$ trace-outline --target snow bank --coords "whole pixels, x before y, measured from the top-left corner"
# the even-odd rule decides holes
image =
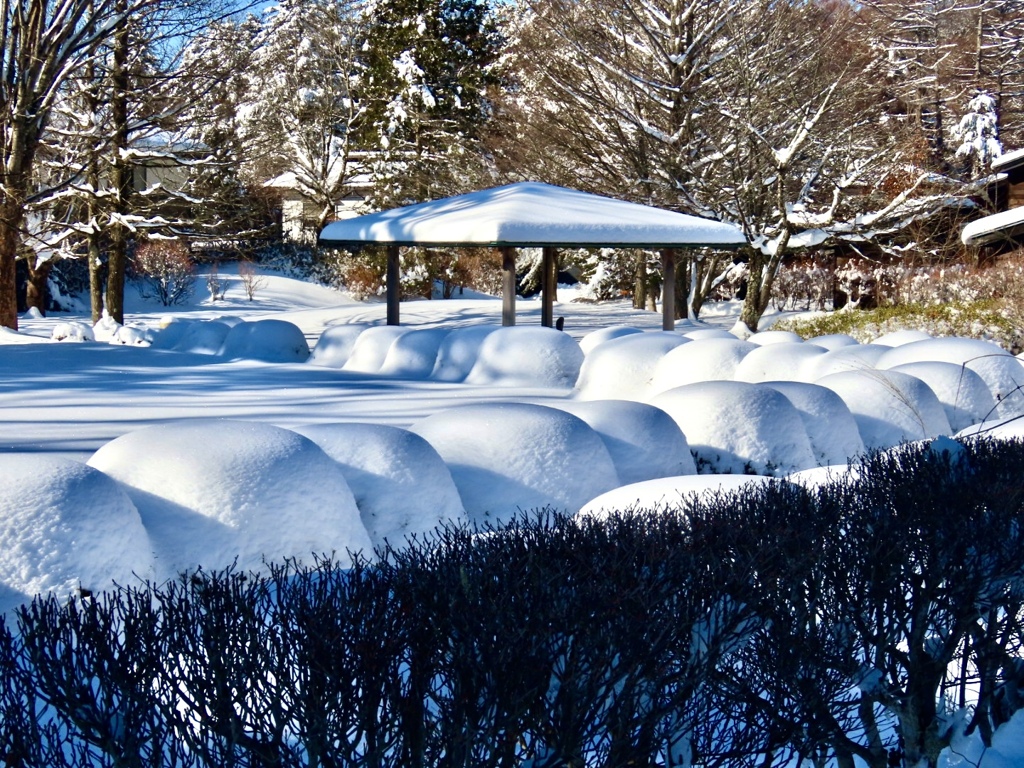
[[[73,321],[65,321],[55,325],[51,333],[51,339],[55,341],[80,342],[94,342],[96,339],[92,328],[88,323]]]
[[[77,594],[80,587],[93,591],[108,589],[115,583],[127,585],[152,576],[154,560],[148,536],[138,512],[130,499],[114,480],[85,464],[42,454],[0,454],[0,611],[6,611],[40,593],[54,592],[62,596]]]
[[[806,343],[822,347],[830,351],[859,344],[855,338],[846,334],[828,334],[808,339]]]
[[[928,361],[946,362],[966,366],[981,376],[998,404],[997,413],[1002,418],[1008,418],[1024,414],[1024,394],[1019,390],[1024,383],[1024,367],[1011,355],[996,344],[981,340],[957,337],[947,337],[911,342],[892,349],[881,357],[875,365],[881,369],[889,369],[908,363]]]
[[[856,371],[874,368],[876,362],[890,347],[873,344],[843,346],[829,351],[815,359],[808,367],[806,374],[813,382],[825,376],[846,371]]]
[[[435,328],[410,331],[396,338],[392,343],[380,368],[379,375],[410,379],[425,379],[431,375],[435,367],[439,348],[448,332],[445,328]]]
[[[473,368],[479,355],[480,348],[486,338],[500,326],[472,326],[453,329],[444,337],[438,350],[434,369],[430,375],[433,380],[448,382],[462,382]]]
[[[730,336],[729,338],[712,337],[702,338],[671,350],[658,361],[649,390],[654,395],[684,385],[705,381],[732,380],[738,366],[746,355],[760,348],[755,345]]]
[[[446,465],[436,451],[425,439],[407,430],[375,424],[337,423],[302,427],[295,430],[313,441],[339,464],[358,505],[362,520],[375,546],[383,545],[386,540],[399,546],[410,536],[431,532],[441,524],[449,521],[460,522],[466,519],[461,499]]]
[[[930,334],[919,330],[905,329],[891,332],[883,335],[873,340],[873,344],[889,347],[896,347],[924,340],[929,340],[933,338]]]
[[[233,360],[244,359],[275,363],[302,363],[307,361],[310,355],[308,344],[301,329],[291,322],[273,319],[266,319],[253,322],[242,322],[231,327],[225,338],[220,354],[224,359]]]
[[[685,344],[695,343],[679,335],[668,332],[646,332],[642,334],[626,335],[609,340],[592,349],[583,363],[577,384],[578,396],[582,399],[591,400],[620,399],[642,401],[646,400],[659,361],[670,351]]]
[[[549,507],[576,512],[587,500],[620,485],[614,464],[603,441],[585,422],[569,413],[538,405],[516,403],[512,404],[471,405],[439,412],[413,425],[412,430],[429,441],[448,465],[470,520],[479,524],[501,525],[521,512]]]
[[[828,388],[813,384],[791,381],[772,381],[765,384],[784,395],[797,410],[805,427],[815,459],[820,465],[842,464],[866,451],[854,417],[840,396]]]
[[[802,381],[813,382],[818,359],[828,352],[824,348],[802,342],[779,341],[757,347],[744,357],[735,368],[734,380],[754,383],[779,380]]]
[[[804,339],[792,331],[777,331],[769,330],[752,334],[746,340],[751,343],[761,346],[788,343],[803,343]]]
[[[402,335],[409,332],[409,328],[394,325],[371,326],[359,335],[354,344],[351,353],[343,366],[343,370],[361,373],[378,373],[385,360],[393,342]]]
[[[644,332],[640,329],[628,326],[617,325],[588,332],[580,341],[580,348],[588,355],[593,348],[609,340]]]
[[[664,392],[653,399],[652,404],[668,412],[681,428],[697,458],[697,466],[700,473],[782,475],[817,465],[808,436],[798,411],[783,394],[765,385],[725,381],[714,381],[691,384]]]
[[[623,400],[606,400],[602,401],[572,401],[552,404],[558,408],[571,413],[586,422],[603,440],[615,465],[620,483],[630,484],[657,478],[696,474],[696,467],[685,437],[674,420],[665,412],[651,405]]]
[[[240,568],[258,570],[265,559],[275,561],[293,557],[308,560],[312,553],[333,553],[344,563],[346,550],[369,550],[372,545],[340,466],[311,441],[291,431],[264,424],[211,419],[156,425],[123,435],[100,448],[88,463],[121,482],[140,513],[157,553],[157,578],[170,578],[180,571],[197,568],[223,568],[237,559]]]
[[[738,492],[750,487],[765,484],[773,480],[769,477],[754,475],[730,474],[706,474],[657,479],[624,486],[600,495],[583,506],[578,514],[603,519],[613,514],[639,511],[677,508],[689,501],[709,500],[718,495]]]
[[[932,390],[921,380],[904,373],[878,370],[862,370],[832,374],[819,379],[816,383],[834,391],[842,398],[853,415],[866,448],[870,450],[888,448],[903,442],[931,438],[952,433],[943,407]]]
[[[348,360],[359,336],[370,326],[363,324],[342,324],[327,327],[320,335],[308,361],[309,363],[320,366],[334,368],[342,368]]]
[[[578,344],[571,336],[555,329],[543,327],[501,327],[487,335],[480,346],[477,361],[464,381],[469,385],[496,385],[508,387],[533,387],[572,388],[575,384],[585,357]]]
[[[983,421],[994,414],[996,410],[996,402],[984,380],[972,369],[952,363],[933,361],[926,361],[898,365],[888,370],[907,374],[924,381],[936,395],[944,408],[952,430],[959,431]]]
[[[211,355],[219,354],[225,339],[232,326],[227,322],[215,320],[203,322],[193,322],[188,324],[178,341],[168,348],[174,351]],[[164,333],[174,327],[172,324]],[[159,335],[157,339],[159,345]]]

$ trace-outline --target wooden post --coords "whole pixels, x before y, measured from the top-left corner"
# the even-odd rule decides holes
[[[676,260],[676,250],[669,248],[661,250],[661,260],[663,284],[662,289],[662,323],[664,331],[671,331],[675,329],[676,278],[675,274]]]
[[[400,283],[400,249],[398,245],[388,245],[387,250],[387,264],[386,281],[387,325],[399,325]]]
[[[554,323],[553,310],[553,305],[557,288],[557,250],[553,247],[543,247],[542,252],[542,313],[541,324],[545,327],[553,327]]]
[[[500,251],[502,255],[503,285],[502,296],[503,300],[502,315],[502,325],[511,327],[516,324],[515,300],[516,296],[516,249],[512,247],[501,247]]]

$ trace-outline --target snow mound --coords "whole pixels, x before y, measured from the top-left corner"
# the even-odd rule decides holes
[[[351,353],[343,366],[344,370],[353,372],[374,374],[379,372],[386,359],[391,346],[397,338],[409,332],[408,328],[391,325],[369,327],[360,334],[354,343]]]
[[[921,380],[904,373],[878,370],[864,370],[831,374],[815,382],[834,391],[842,398],[853,415],[867,450],[889,448],[903,442],[926,439],[948,434],[952,431],[942,405],[933,391]]]
[[[150,346],[156,350],[173,350],[182,340],[189,329],[197,321],[177,318],[164,318],[161,322],[160,328],[156,332]]]
[[[690,501],[710,500],[719,495],[738,492],[750,487],[772,482],[772,478],[766,476],[734,474],[706,474],[656,479],[620,487],[594,498],[581,508],[579,515],[604,519],[614,514],[676,508]]]
[[[1024,383],[1024,368],[1016,358],[994,343],[976,339],[956,337],[946,337],[913,342],[894,348],[882,356],[875,366],[881,369],[889,369],[908,363],[928,361],[946,362],[965,366],[979,374],[988,386],[998,404],[997,413],[1002,418],[1009,418],[1024,414],[1024,394],[1019,390]]]
[[[321,334],[308,360],[309,364],[332,368],[342,368],[348,360],[358,338],[369,326],[364,324],[342,324],[327,327]]]
[[[625,400],[606,400],[602,401],[572,401],[554,404],[558,408],[571,413],[586,422],[603,440],[615,465],[620,482],[630,484],[657,478],[696,474],[696,468],[685,437],[674,420],[665,412],[651,405]]]
[[[872,344],[890,347],[896,347],[915,342],[933,339],[931,335],[923,331],[910,329],[904,329],[891,332],[883,335],[873,340]]]
[[[581,348],[585,354],[589,354],[592,349],[600,344],[613,339],[644,332],[640,329],[628,326],[617,325],[595,330],[588,333],[581,339],[579,343]]]
[[[224,568],[236,560],[242,570],[258,570],[263,562],[291,558],[308,559],[312,553],[333,553],[344,562],[346,550],[369,550],[372,546],[341,468],[310,440],[291,431],[264,424],[212,419],[154,425],[122,436],[102,446],[88,463],[119,481],[137,507],[156,550],[158,578],[170,578],[182,570]]]
[[[673,349],[663,356],[656,366],[650,390],[653,395],[681,386],[704,381],[732,380],[739,364],[748,353],[761,348],[730,336],[730,338],[709,337],[700,339]]]
[[[861,345],[847,345],[827,352],[813,361],[806,372],[813,382],[825,376],[846,371],[857,371],[873,369],[877,361],[889,348],[881,345],[869,344]]]
[[[59,322],[52,328],[51,337],[52,341],[85,342],[93,342],[96,340],[92,327],[86,323],[74,321]]]
[[[508,387],[531,387],[572,388],[575,384],[585,357],[579,345],[571,336],[555,329],[543,327],[501,327],[486,336],[480,346],[477,361],[465,379],[466,384],[481,385],[496,385]]]
[[[1005,440],[1024,440],[1024,417],[1017,417],[1006,420],[995,419],[976,424],[958,432],[954,437],[958,438],[980,437]]]
[[[822,465],[841,464],[866,452],[854,417],[840,396],[832,390],[819,385],[794,381],[773,381],[766,384],[784,395],[798,411],[805,427],[816,461]]]
[[[766,385],[729,381],[712,381],[691,384],[664,392],[653,399],[652,403],[669,413],[680,427],[697,459],[698,471],[704,474],[737,474],[782,475],[817,465],[800,413],[783,394]]]
[[[944,408],[952,430],[959,431],[978,423],[993,415],[996,409],[996,402],[984,380],[972,369],[952,363],[936,361],[925,361],[895,366],[889,370],[908,374],[925,382],[936,395]]]
[[[310,355],[309,346],[301,329],[291,322],[273,319],[264,319],[253,322],[242,322],[231,327],[225,338],[220,354],[227,360],[255,360],[272,363],[302,363],[307,361]]]
[[[785,343],[803,343],[804,339],[792,331],[775,331],[769,330],[752,334],[745,340],[759,346],[780,344]]]
[[[859,344],[855,338],[846,334],[828,334],[808,339],[806,343],[822,347],[830,351]]]
[[[309,438],[339,464],[358,505],[362,520],[375,546],[382,546],[386,540],[397,546],[402,544],[408,537],[431,532],[444,522],[464,522],[466,517],[460,497],[447,467],[436,451],[425,439],[407,430],[375,424],[337,423],[304,427],[294,430]]]
[[[754,383],[780,380],[799,381],[813,381],[815,368],[819,357],[828,352],[822,347],[808,344],[783,341],[760,346],[750,352],[737,364],[734,374],[734,380]]]
[[[641,334],[626,335],[607,341],[591,350],[584,361],[577,384],[578,396],[586,400],[626,399],[640,401],[646,401],[658,363],[667,353],[678,347],[694,343],[679,335],[668,332],[646,332]]]
[[[431,375],[435,367],[439,348],[448,332],[444,327],[411,331],[400,336],[393,341],[382,364],[379,372],[381,375],[408,379],[426,379]]]
[[[856,478],[859,472],[858,465],[842,464],[818,467],[800,471],[786,476],[785,479],[790,482],[813,490],[833,482],[841,481],[847,478]]]
[[[479,355],[480,348],[484,341],[499,326],[472,326],[453,329],[444,337],[438,350],[434,369],[430,375],[433,380],[448,382],[462,382],[473,368]]]
[[[507,522],[521,512],[547,507],[575,512],[588,500],[619,485],[615,466],[603,441],[585,422],[570,413],[538,405],[514,403],[510,404],[472,405],[438,412],[412,426],[412,430],[429,441],[448,465],[470,520],[481,525],[499,525]]]
[[[737,337],[725,329],[717,328],[698,328],[682,332],[682,335],[686,338],[693,340],[718,339],[726,339],[737,340]]]
[[[210,355],[218,355],[232,326],[227,323],[216,319],[209,321],[188,323],[180,339],[169,348],[174,351]],[[173,324],[167,328],[173,328]]]
[[[117,483],[99,471],[82,463],[44,455],[0,454],[0,611],[6,611],[40,593],[53,592],[60,596],[75,595],[80,587],[93,591],[108,589],[115,583],[126,585],[151,576],[154,561],[148,536],[135,506]]]

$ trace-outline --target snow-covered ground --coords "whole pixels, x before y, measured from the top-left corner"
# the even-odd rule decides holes
[[[519,511],[548,505],[590,515],[757,480],[742,473],[782,476],[807,484],[866,449],[994,427],[998,434],[1022,434],[1024,365],[989,343],[903,332],[864,345],[841,335],[803,342],[791,334],[767,331],[742,340],[731,334],[738,306],[712,305],[700,325],[681,323],[674,334],[660,331],[660,314],[634,310],[626,303],[569,303],[572,292],[562,288],[555,315],[565,317],[565,333],[540,327],[540,302],[520,300],[516,328],[500,328],[501,301],[483,296],[404,303],[401,328],[386,327],[384,304],[355,302],[334,291],[270,273],[251,303],[235,275],[227,274],[226,298],[167,310],[131,297],[126,329],[104,321],[92,329],[82,315],[24,316],[18,333],[0,329],[0,610],[8,610],[37,592],[94,590],[140,578],[166,579],[185,568],[258,567],[266,560],[359,550],[431,529],[444,519],[496,524]],[[1021,757],[1008,745],[986,754],[981,766],[1012,764]]]

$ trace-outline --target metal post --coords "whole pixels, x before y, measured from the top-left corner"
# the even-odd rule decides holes
[[[557,250],[552,247],[544,247],[542,251],[542,313],[541,324],[545,327],[553,327],[554,323],[553,312],[554,299],[557,288]]]
[[[388,245],[387,251],[386,295],[387,309],[387,325],[399,325],[400,281],[400,248],[396,245]]]
[[[661,249],[661,260],[663,284],[662,289],[662,298],[663,330],[670,331],[675,329],[676,277],[675,273],[676,263],[676,253],[674,249]]]
[[[516,249],[512,247],[501,247],[500,251],[502,255],[503,285],[502,297],[503,301],[502,314],[502,326],[514,326],[516,322],[515,300],[516,296]]]

